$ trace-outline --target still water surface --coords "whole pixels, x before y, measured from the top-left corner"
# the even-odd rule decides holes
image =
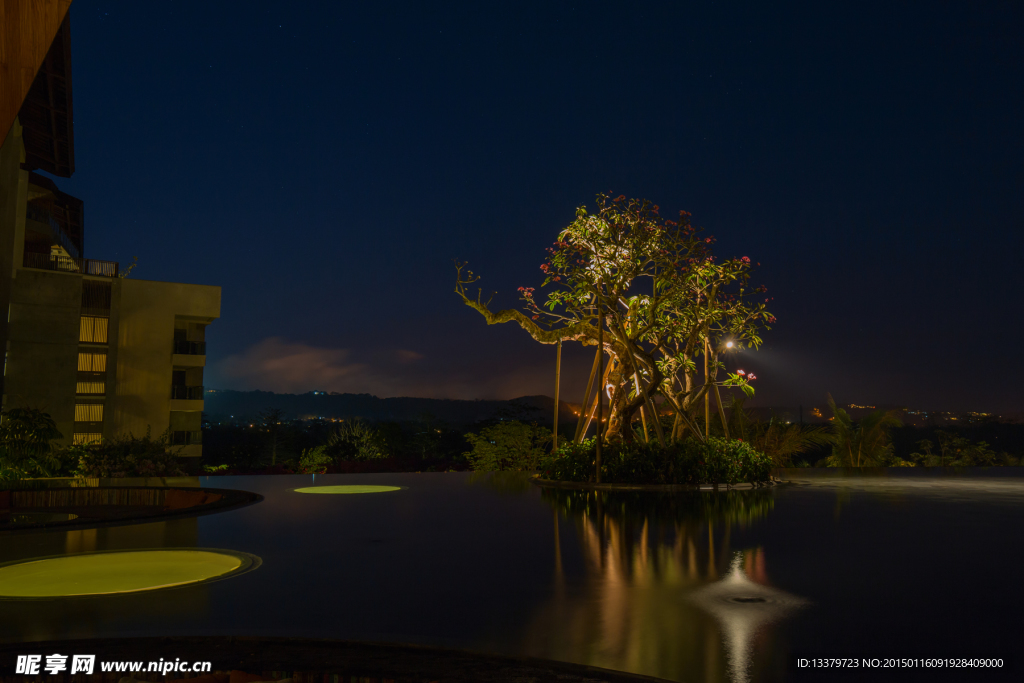
[[[417,643],[562,660],[683,681],[752,681],[791,679],[791,655],[1012,657],[1021,641],[1024,609],[1024,479],[822,479],[760,491],[620,495],[543,491],[526,483],[455,473],[202,478],[203,486],[245,489],[266,496],[260,504],[197,518],[93,529],[13,534],[0,537],[0,562],[105,549],[179,547],[220,548],[250,553],[263,559],[259,569],[217,582],[148,593],[41,601],[0,601],[0,641],[102,637],[201,635],[294,636]],[[382,485],[400,489],[362,495],[304,495],[293,490],[314,485]]]

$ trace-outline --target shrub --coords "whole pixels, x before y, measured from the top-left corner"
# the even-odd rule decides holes
[[[368,460],[386,458],[388,454],[384,441],[379,431],[361,421],[356,420],[344,424],[330,436],[324,446],[324,452],[330,462],[350,460]]]
[[[184,475],[175,452],[168,452],[163,438],[153,439],[148,435],[140,438],[129,434],[119,436],[100,442],[84,445],[70,447],[67,452],[78,457],[78,465],[74,475],[82,477],[147,477],[180,476]]]
[[[27,477],[44,476],[55,476],[61,465],[59,454],[53,447],[51,442],[62,437],[50,415],[37,409],[12,408],[0,415],[0,482],[20,480]]]
[[[500,422],[492,426],[481,429],[479,434],[469,433],[465,435],[466,440],[471,444],[472,450],[464,454],[474,471],[534,471],[545,454],[544,446],[551,438],[550,430],[535,424],[527,424],[514,420]]]
[[[333,460],[326,452],[325,446],[320,446],[303,450],[299,461],[298,472],[304,474],[324,474],[328,465],[333,464]]]
[[[923,466],[947,466],[956,467],[989,466],[999,464],[1000,459],[1005,461],[1007,457],[1000,458],[986,441],[974,442],[955,433],[938,429],[935,434],[938,442],[936,450],[932,440],[926,439],[919,441],[919,446],[923,452],[910,453],[911,465],[918,463]]]
[[[765,482],[769,480],[772,463],[770,458],[742,441],[711,437],[705,445],[693,439],[674,442],[663,447],[656,443],[645,444],[641,442],[609,444],[602,448],[601,483],[695,485],[713,483]],[[567,481],[585,482],[594,480],[595,440],[589,439],[578,444],[568,443],[542,462],[541,471],[545,478]]]

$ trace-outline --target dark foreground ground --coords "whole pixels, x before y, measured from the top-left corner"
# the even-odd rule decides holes
[[[391,681],[405,683],[437,681],[492,683],[632,683],[664,680],[575,664],[530,658],[515,658],[412,645],[367,643],[293,638],[171,637],[41,642],[0,645],[0,683],[22,683],[39,677],[14,674],[17,655],[48,653],[95,654],[98,670],[101,662],[132,660],[144,662],[173,661],[209,661],[212,665],[212,674],[202,675],[203,683],[246,683],[289,679],[294,683],[369,681]],[[45,676],[47,681],[110,682],[119,681],[128,674],[115,672],[97,673],[90,676],[80,674]],[[168,682],[185,677],[172,672],[165,676],[151,672],[131,675],[136,680]],[[198,674],[189,677],[198,683]]]

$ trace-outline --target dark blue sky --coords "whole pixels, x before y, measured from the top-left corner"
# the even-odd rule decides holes
[[[1019,2],[927,3],[677,3],[109,2],[75,0],[72,9],[77,174],[60,185],[86,202],[86,255],[126,263],[139,256],[135,277],[222,285],[222,318],[209,328],[208,386],[477,398],[553,392],[554,351],[510,326],[489,328],[453,294],[453,258],[468,259],[501,304],[514,305],[516,286],[539,284],[544,247],[599,190],[646,197],[671,210],[685,208],[718,242],[721,256],[747,255],[762,264],[757,279],[768,285],[778,325],[744,364],[759,375],[759,404],[821,404],[829,391],[842,403],[901,404],[935,409],[1024,410],[1019,387],[1024,186],[1024,9]],[[590,353],[569,350],[565,393],[581,394]]]

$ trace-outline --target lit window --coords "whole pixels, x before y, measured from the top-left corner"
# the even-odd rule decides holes
[[[78,370],[88,372],[105,372],[107,356],[105,353],[98,353],[80,352],[78,356]]]
[[[73,443],[77,445],[86,444],[101,441],[102,435],[98,433],[74,433],[73,438]]]
[[[99,403],[88,403],[84,404],[80,403],[75,405],[75,422],[101,422],[103,419],[103,404]]]
[[[108,318],[104,317],[88,316],[82,316],[80,328],[80,342],[95,343],[100,343],[104,344],[108,343]]]
[[[80,395],[100,395],[105,394],[105,382],[78,382],[77,385],[76,393]]]

